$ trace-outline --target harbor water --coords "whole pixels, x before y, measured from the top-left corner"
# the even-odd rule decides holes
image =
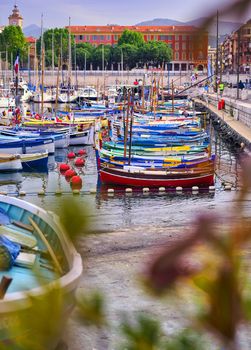
[[[203,208],[209,208],[223,205],[234,196],[234,191],[230,193],[224,190],[224,185],[229,185],[235,190],[239,187],[238,163],[236,155],[217,137],[212,148],[216,151],[215,191],[210,192],[206,189],[195,192],[188,190],[178,193],[173,190],[162,193],[155,192],[145,193],[140,190],[135,190],[131,193],[125,193],[124,189],[115,187],[114,195],[107,192],[107,188],[100,187],[97,176],[95,153],[92,146],[86,146],[87,155],[85,167],[75,169],[84,182],[80,195],[74,196],[84,207],[88,207],[90,228],[94,232],[108,232],[134,226],[140,226],[155,225],[160,226],[175,225],[189,221],[192,215]],[[59,170],[59,164],[66,161],[69,150],[76,152],[82,147],[72,147],[68,149],[57,149],[54,155],[49,157],[48,173],[25,172],[0,174],[0,192],[6,192],[12,195],[16,195],[21,191],[26,192],[24,199],[44,208],[59,213],[62,198],[69,198],[73,196],[71,187]],[[54,194],[59,190],[63,192],[62,197]],[[45,196],[38,195],[40,191],[45,191]],[[75,164],[74,160],[69,163]]]
[[[89,229],[93,234],[87,241],[84,234],[77,247],[84,261],[84,273],[79,286],[79,291],[87,289],[99,289],[105,296],[108,313],[108,318],[113,327],[107,332],[97,332],[93,329],[87,329],[77,322],[73,316],[70,321],[65,341],[67,350],[78,350],[82,348],[87,350],[100,349],[117,350],[120,339],[118,328],[121,313],[127,312],[133,314],[143,311],[154,313],[161,321],[166,332],[171,333],[183,327],[184,314],[183,309],[189,308],[191,298],[187,296],[186,305],[180,304],[169,305],[167,309],[159,302],[153,301],[146,296],[135,282],[137,273],[142,270],[145,260],[165,243],[170,244],[188,233],[190,225],[199,213],[227,213],[235,199],[240,183],[238,156],[218,135],[213,133],[212,142],[212,153],[216,152],[215,191],[204,189],[199,191],[185,190],[178,193],[174,190],[162,192],[155,191],[145,192],[141,190],[135,190],[131,193],[126,193],[124,189],[114,187],[114,193],[108,193],[107,188],[100,186],[96,166],[95,152],[92,146],[84,146],[87,154],[85,167],[76,169],[83,181],[83,186],[79,195],[74,195],[69,183],[59,171],[59,163],[68,162],[67,155],[70,151],[76,152],[84,147],[72,147],[68,149],[57,149],[54,155],[49,157],[48,172],[43,173],[29,172],[24,172],[0,174],[0,191],[16,196],[21,192],[25,193],[23,199],[60,215],[62,200],[69,201],[74,197],[83,209],[88,209]],[[227,185],[233,190],[225,190]],[[60,190],[62,195],[55,194]],[[73,165],[74,161],[68,161]]]

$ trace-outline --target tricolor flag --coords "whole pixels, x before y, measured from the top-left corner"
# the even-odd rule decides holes
[[[14,64],[14,68],[16,75],[18,74],[19,70],[19,54],[17,54],[16,59]]]

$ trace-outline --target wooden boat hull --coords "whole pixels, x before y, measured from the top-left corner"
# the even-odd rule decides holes
[[[5,172],[18,171],[22,170],[22,164],[19,156],[15,155],[10,155],[12,154],[6,155],[8,154],[3,154],[1,155],[0,156],[0,172]]]
[[[15,139],[12,141],[6,139],[6,141],[2,140],[0,142],[0,153],[9,154],[18,154],[33,153],[48,152],[48,154],[53,154],[55,151],[55,147],[54,140],[51,138],[43,138],[39,139],[30,139],[17,140]]]
[[[22,165],[24,171],[47,171],[48,169],[48,154],[46,151],[45,153],[25,154],[20,156]]]
[[[154,175],[153,172],[130,172],[116,169],[104,168],[100,168],[100,178],[102,183],[107,184],[124,186],[135,187],[147,187],[152,188],[165,187],[174,188],[180,186],[186,188],[190,188],[193,186],[206,187],[214,184],[214,176],[213,172],[207,173],[200,172],[192,174],[193,173],[184,173],[178,176],[175,172],[172,177],[171,174],[166,173],[166,175],[157,175],[159,174]]]
[[[78,132],[74,132],[70,134],[70,146],[77,145],[89,145],[93,144],[93,132],[91,127],[90,129]]]
[[[56,289],[56,293],[59,286],[63,294],[63,303],[59,315],[62,320],[62,325],[63,327],[74,305],[74,294],[82,273],[82,261],[80,256],[76,251],[74,247],[67,237],[57,217],[34,205],[24,201],[11,197],[0,195],[0,208],[8,213],[11,218],[15,220],[22,218],[22,223],[28,224],[31,217],[47,234],[47,239],[51,235],[57,247],[63,254],[62,266],[65,266],[64,271],[56,280],[50,280],[45,285],[49,288]],[[42,286],[31,287],[28,283],[24,284],[25,273],[23,271],[22,283],[18,282],[22,287],[22,291],[13,289],[13,291],[7,292],[4,299],[0,300],[0,347],[2,348],[15,344],[11,349],[15,350],[19,349],[19,339],[26,337],[36,337],[36,335],[31,333],[31,328],[20,327],[22,317],[31,307],[29,298],[26,292],[27,290],[30,296],[41,298],[47,295],[47,289]],[[50,341],[46,348],[49,350],[55,349],[59,341],[62,334],[58,331],[57,326],[51,330]],[[13,325],[16,326],[14,334],[11,330]],[[25,267],[24,270],[30,270]],[[15,284],[15,278],[12,283]]]

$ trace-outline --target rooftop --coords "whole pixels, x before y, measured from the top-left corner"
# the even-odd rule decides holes
[[[70,32],[78,33],[89,32],[97,32],[116,33],[120,33],[127,29],[135,31],[144,33],[145,32],[157,32],[161,33],[174,32],[197,32],[198,30],[199,29],[193,26],[129,26],[111,25],[107,25],[105,26],[66,26],[66,28],[70,30]]]

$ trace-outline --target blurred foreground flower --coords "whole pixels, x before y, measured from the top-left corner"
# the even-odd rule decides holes
[[[142,314],[138,314],[136,322],[129,322],[126,318],[123,322],[121,328],[122,332],[127,339],[125,344],[120,349],[135,350],[154,350],[161,349],[163,344],[161,338],[163,335],[159,322],[155,320],[149,316]]]
[[[88,224],[87,215],[87,208],[82,208],[84,207],[80,205],[76,199],[66,199],[61,201],[60,219],[66,231],[74,243],[75,242],[76,242],[79,237],[84,235],[88,233],[87,230],[87,222]]]
[[[104,304],[103,296],[98,292],[94,292],[87,294],[87,292],[81,293],[82,294],[77,297],[77,317],[80,322],[88,326],[92,326],[101,327],[106,325],[105,309]]]

